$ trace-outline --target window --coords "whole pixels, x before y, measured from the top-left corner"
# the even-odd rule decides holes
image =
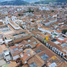
[[[29,47],[29,45],[25,45],[25,47]]]
[[[44,61],[49,58],[49,56],[45,54],[40,57],[44,60]]]
[[[13,49],[10,50],[13,51]]]
[[[32,28],[32,31],[36,29]]]
[[[21,32],[18,34],[25,34],[25,32]]]
[[[18,44],[16,44],[16,47],[18,47]]]
[[[10,64],[10,60],[9,62],[6,63],[9,64]]]
[[[37,67],[36,63],[34,62],[29,65],[31,67]]]
[[[29,42],[32,40],[27,40]]]
[[[18,47],[23,47],[23,45],[21,45]]]
[[[16,48],[12,50],[16,51],[19,50],[17,49],[19,48]]]
[[[64,43],[60,46],[63,47],[67,47],[67,44],[65,43]]]
[[[37,53],[41,52],[41,50],[39,49],[39,50],[34,51]]]
[[[18,36],[18,34],[13,34],[13,36]]]
[[[56,67],[57,66],[55,62],[50,65],[48,66],[51,67]]]
[[[24,49],[19,49],[19,51],[22,51]]]
[[[37,44],[37,42],[34,42],[34,44]]]
[[[54,42],[57,40],[55,39],[50,40],[53,42]]]
[[[20,56],[23,57],[23,54]]]

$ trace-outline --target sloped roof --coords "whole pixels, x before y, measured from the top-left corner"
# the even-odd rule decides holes
[[[58,67],[67,67],[67,62],[63,63],[59,64],[61,65],[55,66]]]

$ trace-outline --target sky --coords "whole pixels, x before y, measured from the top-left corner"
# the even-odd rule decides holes
[[[32,2],[39,1],[41,0],[25,0],[23,1]],[[14,1],[12,0],[0,0],[0,2],[7,1]]]
[[[7,1],[12,1],[10,0],[0,0],[0,2]]]

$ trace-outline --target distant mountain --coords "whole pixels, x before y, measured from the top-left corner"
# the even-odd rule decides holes
[[[66,2],[67,4],[67,0],[55,0],[58,2]]]
[[[50,2],[56,2],[60,3],[58,2],[63,3],[67,3],[67,0],[42,0],[41,2],[41,0],[37,2],[33,2],[36,4],[43,4],[47,3],[48,4]]]
[[[61,3],[64,3],[64,2],[67,3],[67,0],[0,0],[0,5],[27,5],[27,4],[30,4],[29,2],[33,2],[34,4],[45,4],[46,3],[48,4],[49,2],[58,2],[58,3],[61,2]],[[31,4],[33,4],[31,3]]]
[[[25,0],[23,1],[30,2],[36,2],[41,0]]]
[[[8,1],[0,2],[0,5],[25,5],[30,4],[28,2],[20,0],[16,0],[12,1]]]

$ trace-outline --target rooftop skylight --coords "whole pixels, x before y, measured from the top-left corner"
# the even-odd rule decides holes
[[[32,51],[29,50],[27,51],[26,52],[26,53],[30,53]]]
[[[41,50],[39,49],[39,50],[34,51],[37,53],[41,52]]]
[[[40,57],[44,60],[44,61],[49,58],[49,56],[45,54]]]
[[[31,67],[37,67],[36,63],[34,62],[29,65]]]

